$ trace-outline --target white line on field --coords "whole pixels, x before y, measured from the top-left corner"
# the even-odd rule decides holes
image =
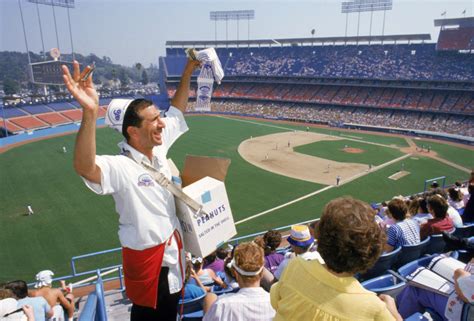
[[[272,208],[256,214],[241,220],[234,224],[237,225],[253,219],[270,213],[274,211],[290,205],[298,202],[318,194],[330,189],[336,187],[335,185],[330,185],[314,192],[310,193],[288,202]],[[346,184],[360,177],[379,170],[399,161],[412,156],[412,154],[407,154],[400,157],[387,162],[382,164],[378,166],[373,167],[370,172],[363,172],[343,180],[339,186]]]
[[[239,221],[234,224],[237,225],[247,221],[266,214],[287,206],[300,201],[318,194],[334,187],[335,186],[331,185],[325,187],[321,189],[288,202],[275,207],[246,218]]]

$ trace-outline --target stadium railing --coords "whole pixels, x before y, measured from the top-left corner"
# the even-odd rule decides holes
[[[89,294],[88,298],[84,307],[78,319],[80,321],[92,321],[90,320],[99,321],[107,321],[107,317],[105,301],[104,294],[103,282],[100,274],[100,270],[97,270],[97,276],[98,280],[95,284],[95,290]]]

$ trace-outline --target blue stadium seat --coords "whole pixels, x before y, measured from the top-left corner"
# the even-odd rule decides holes
[[[474,224],[469,224],[471,225],[466,225],[459,227],[457,227],[455,231],[452,233],[453,235],[461,238],[465,238],[474,236]]]
[[[418,244],[417,245],[413,245],[403,246],[402,247],[400,254],[398,255],[398,259],[392,267],[394,269],[396,269],[402,266],[419,258],[424,254],[426,247],[430,241],[430,237],[427,237],[427,238]]]
[[[394,250],[390,252],[382,254],[377,261],[373,267],[366,272],[362,274],[358,277],[359,281],[362,281],[374,278],[383,274],[387,272],[397,260],[402,248],[399,247]]]
[[[461,321],[470,321],[474,320],[474,305],[472,304],[464,304],[461,316]]]
[[[203,302],[206,295],[206,293],[201,296],[190,300],[184,301],[180,300],[179,302],[179,306],[178,311],[182,310],[181,309],[181,304],[183,304],[183,315],[181,320],[195,321],[202,320],[203,316]]]
[[[443,253],[445,252],[446,243],[445,242],[442,234],[436,234],[430,236],[430,240],[428,244],[424,253],[424,254],[428,254]]]
[[[432,256],[427,256],[417,259],[406,264],[398,268],[398,274],[404,278],[408,275],[415,271],[417,268],[422,267],[427,267],[428,265],[431,261],[436,255],[430,255]]]
[[[429,321],[429,319],[422,315],[422,314],[418,312],[414,314],[403,320],[406,321]]]
[[[387,274],[370,279],[361,283],[363,287],[378,294],[387,294],[395,298],[402,290],[406,286],[406,282],[403,281],[395,276],[391,274]]]
[[[233,293],[238,291],[240,289],[238,288],[233,288],[229,286],[230,287],[225,288],[225,289],[215,285],[212,288],[212,293],[213,293],[219,296],[219,295],[229,293]]]

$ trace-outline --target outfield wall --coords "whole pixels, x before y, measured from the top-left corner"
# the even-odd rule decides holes
[[[471,137],[442,133],[410,129],[383,127],[355,124],[344,123],[337,127],[341,128],[379,132],[405,135],[449,141],[466,145],[474,146],[474,138]],[[70,124],[44,129],[34,130],[21,134],[0,138],[0,149],[9,147],[11,145],[32,141],[53,136],[76,132],[78,131],[80,124],[79,122]],[[280,117],[267,117],[263,115],[248,114],[242,113],[216,112],[203,113],[201,112],[187,112],[187,114],[202,114],[229,115],[245,117],[250,117],[273,120],[291,121],[296,122],[322,125],[327,126],[331,126],[327,122],[317,121],[310,121],[299,119]],[[105,125],[105,120],[102,118],[97,120],[97,126],[101,126]]]
[[[9,147],[11,145],[33,141],[43,138],[70,133],[77,132],[79,129],[80,123],[79,122],[70,124],[54,127],[43,129],[29,131],[21,134],[0,138],[0,149]],[[105,118],[97,119],[97,126],[103,126],[105,123]]]
[[[222,112],[208,112],[204,113],[200,112],[188,112],[188,114],[206,114],[229,115],[245,117],[252,117],[264,119],[287,121],[323,125],[331,127],[336,127],[345,129],[362,130],[387,133],[404,135],[448,141],[467,145],[474,146],[474,138],[471,137],[435,132],[412,129],[394,128],[390,127],[374,126],[357,124],[343,123],[338,126],[332,126],[327,122],[307,120],[283,117],[268,117],[260,115],[242,113]]]

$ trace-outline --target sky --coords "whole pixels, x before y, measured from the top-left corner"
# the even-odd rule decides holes
[[[255,10],[255,19],[248,24],[246,20],[239,23],[239,29],[236,21],[228,21],[228,39],[263,39],[311,37],[311,30],[316,29],[316,37],[344,36],[346,25],[346,14],[341,14],[341,1],[331,0],[258,0],[251,1],[221,0],[201,1],[197,0],[75,0],[75,8],[69,10],[74,51],[86,55],[93,53],[100,57],[107,56],[115,63],[131,66],[138,62],[145,66],[157,64],[159,56],[165,56],[165,42],[169,40],[215,40],[215,23],[209,19],[209,11],[234,10]],[[46,51],[58,46],[55,29],[52,6],[32,4],[26,0],[0,0],[0,51],[26,51],[19,6],[20,2],[25,22],[26,37],[30,51],[42,52],[41,27]],[[457,18],[463,16],[462,12],[466,10],[465,17],[472,17],[474,1],[470,0],[393,0],[393,10],[386,12],[385,34],[407,34],[430,33],[433,42],[437,40],[439,28],[434,27],[434,19],[442,18],[440,14],[446,10],[446,18]],[[67,9],[55,7],[54,12],[56,17],[60,52],[71,53],[71,41],[69,34]],[[371,13],[360,13],[359,35],[369,35]],[[380,35],[382,31],[383,11],[373,13],[372,28],[372,35]],[[348,37],[357,35],[358,14],[354,13],[348,17]],[[226,22],[217,22],[217,40],[226,40]]]

